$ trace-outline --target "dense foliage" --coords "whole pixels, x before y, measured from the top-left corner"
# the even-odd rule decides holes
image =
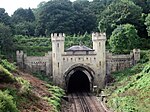
[[[13,75],[6,69],[1,65],[0,66],[0,83],[11,83],[15,81],[15,79]]]
[[[6,25],[11,25],[11,19],[7,12],[6,13],[4,8],[0,8],[0,23],[2,23]]]
[[[145,25],[147,26],[147,30],[149,37],[150,35],[150,14],[148,14],[147,18],[146,16]]]
[[[77,1],[73,3],[68,0],[54,0],[46,3],[41,7],[39,7],[37,20],[36,35],[49,35],[50,33],[59,32],[63,32],[67,34],[75,34],[79,33],[82,34],[86,32],[86,31],[90,33],[92,31],[93,31],[96,26],[95,21],[96,23],[96,18],[88,8],[85,7],[90,4],[89,3],[88,1],[80,1],[82,2]]]
[[[25,110],[28,111],[38,111],[43,112],[43,107],[40,105],[48,106],[44,108],[47,109],[48,109],[48,107],[54,107],[49,109],[49,111],[54,111],[56,112],[60,110],[60,104],[61,99],[64,94],[64,90],[56,86],[53,86],[36,78],[29,75],[27,76],[24,77],[22,72],[20,72],[16,71],[16,68],[14,64],[10,63],[5,59],[6,60],[1,60],[0,65],[0,112],[21,112]],[[16,76],[13,75],[15,69],[16,74]],[[46,78],[42,78],[46,81],[47,81]],[[42,94],[39,95],[40,92],[42,92]],[[18,73],[19,75],[18,77],[17,75]],[[26,77],[28,78],[26,79],[25,77]],[[36,93],[34,92],[37,91]],[[40,91],[39,93],[37,92]]]
[[[22,50],[29,55],[38,56],[42,56],[49,51],[51,51],[52,47],[51,45],[51,41],[50,37],[31,37],[19,35],[15,35],[14,38],[14,42],[16,45],[16,49],[18,50]],[[85,45],[92,48],[92,40],[91,35],[90,35],[86,33],[84,35],[80,35],[66,36],[65,41],[65,48],[68,48],[74,45],[84,44]]]
[[[2,23],[0,23],[0,52],[5,52],[3,53],[10,52],[13,48],[13,39],[11,33],[12,35],[10,27],[5,25]]]
[[[45,37],[31,37],[19,35],[15,35],[14,38],[14,42],[16,45],[16,49],[18,50],[22,50],[29,55],[33,55],[33,56],[37,55],[37,56],[41,55],[39,56],[46,55],[44,54],[51,50],[51,45],[50,36],[49,38]]]
[[[7,91],[2,92],[0,89],[0,112],[19,112],[19,111],[16,106],[16,104],[13,99],[13,98],[10,94],[9,96],[9,92]]]
[[[113,31],[111,36],[109,42],[111,49],[112,52],[119,53],[123,53],[124,50],[131,50],[138,47],[139,39],[139,38],[137,34],[137,32],[134,26],[129,24],[124,24],[126,25],[121,25],[119,26]]]
[[[16,71],[16,67],[17,68],[15,64],[13,63],[8,62],[8,60],[4,59],[2,60],[0,60],[0,64],[8,70],[12,72]]]
[[[149,49],[148,41],[149,25],[150,21],[149,17],[150,9],[149,0],[95,0],[91,1],[87,0],[77,0],[73,2],[69,0],[51,0],[47,2],[41,2],[37,8],[31,9],[26,9],[20,8],[16,9],[16,10],[12,16],[8,15],[4,8],[0,8],[0,42],[1,52],[8,52],[18,49],[23,49],[33,55],[40,51],[42,55],[50,49],[51,49],[51,45],[48,45],[48,39],[40,39],[44,36],[49,37],[50,33],[57,32],[57,33],[61,32],[65,33],[73,38],[68,44],[66,41],[66,46],[71,45],[75,43],[77,44],[80,42],[75,40],[82,40],[79,35],[83,35],[82,43],[89,45],[88,36],[84,37],[84,33],[90,34],[96,31],[102,32],[106,32],[108,40],[111,37],[112,33],[117,27],[118,25],[129,24],[134,25],[141,42],[140,45],[143,49]],[[28,44],[23,46],[15,41],[15,45],[13,45],[12,40],[16,37],[11,35],[19,35],[28,36],[28,40],[26,40]],[[33,45],[34,36],[38,37],[34,40],[37,41],[38,39],[41,41],[40,45]],[[16,41],[23,42],[21,38]],[[74,35],[77,37],[74,41]],[[68,38],[65,40],[69,40]],[[40,55],[39,53],[36,55]]]
[[[150,86],[150,76],[149,78],[150,72],[150,51],[144,52],[142,50],[142,60],[135,66],[131,68],[126,69],[126,70],[113,73],[113,78],[114,76],[115,81],[113,84],[109,84],[109,86],[105,89],[105,93],[108,95],[107,99],[108,99],[107,105],[114,110],[116,111],[114,112],[132,112],[130,111],[137,112],[149,112],[150,106],[150,105],[148,105],[150,101],[150,90],[149,92]]]
[[[140,26],[141,21],[142,9],[129,0],[117,0],[111,4],[103,11],[101,15],[101,19],[99,23],[99,28],[101,32],[102,32],[106,31],[108,36],[110,36],[112,32],[116,27],[116,26],[121,24],[125,24],[129,23],[134,25],[138,27],[139,24]]]

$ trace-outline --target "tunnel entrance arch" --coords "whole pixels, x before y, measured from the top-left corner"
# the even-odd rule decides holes
[[[86,91],[90,91],[88,92],[92,91],[94,79],[94,74],[95,74],[93,70],[89,67],[85,65],[81,64],[77,64],[72,66],[65,72],[65,88],[67,92],[73,92]]]

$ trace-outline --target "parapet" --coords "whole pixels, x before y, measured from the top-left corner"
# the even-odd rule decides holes
[[[20,51],[16,51],[16,55],[18,56],[19,55],[23,55],[24,53],[22,50]]]
[[[140,53],[140,49],[133,49],[133,53],[138,54]]]
[[[92,39],[93,41],[98,40],[106,40],[106,33],[102,33],[94,32],[92,34]]]
[[[17,60],[18,59],[23,59],[24,57],[24,60],[27,56],[26,52],[25,54],[22,50],[20,51],[16,51]]]
[[[64,41],[65,38],[65,34],[63,33],[52,33],[51,36],[51,40],[54,41],[60,40]]]

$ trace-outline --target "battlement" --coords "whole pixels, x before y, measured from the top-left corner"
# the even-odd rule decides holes
[[[19,55],[23,55],[24,53],[22,50],[20,51],[16,51],[16,54]]]
[[[93,42],[95,40],[106,40],[106,33],[101,33],[96,32],[92,33],[92,38]]]
[[[139,62],[140,58],[140,49],[133,49],[134,60],[136,64],[138,60]]]
[[[64,41],[65,37],[65,34],[63,33],[52,33],[51,36],[51,40],[53,41],[60,40]]]
[[[137,54],[140,53],[140,49],[133,49],[133,53]]]

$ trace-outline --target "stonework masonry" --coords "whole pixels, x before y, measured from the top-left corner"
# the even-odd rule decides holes
[[[125,54],[119,55],[114,55],[108,51],[107,52],[105,46],[106,38],[106,34],[104,33],[92,33],[93,48],[92,49],[85,46],[73,46],[66,50],[64,50],[64,48],[65,34],[59,33],[60,34],[55,33],[51,34],[52,48],[52,52],[49,52],[44,55],[46,56],[28,56],[22,51],[18,51],[16,52],[17,60],[17,64],[18,64],[20,68],[30,71],[35,72],[42,72],[44,73],[51,78],[52,78],[54,83],[59,86],[65,89],[66,89],[68,85],[69,79],[74,72],[78,70],[79,70],[85,73],[89,79],[90,84],[90,88],[92,91],[93,86],[97,86],[99,88],[103,88],[105,80],[106,75],[110,75],[111,73],[112,72],[122,70],[126,68],[132,67],[134,65],[140,60],[140,51],[139,49],[135,49],[129,54],[123,55]]]

